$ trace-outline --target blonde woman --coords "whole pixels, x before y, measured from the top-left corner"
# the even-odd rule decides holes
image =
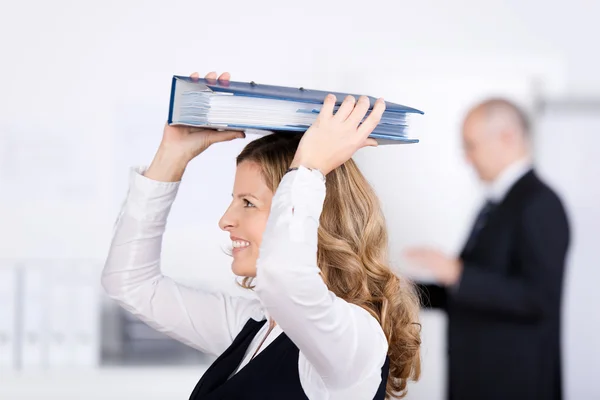
[[[386,105],[380,98],[369,116],[361,123],[369,108],[369,99],[347,97],[334,115],[335,98],[331,95],[326,99],[316,122],[302,135],[284,133],[270,135],[249,143],[238,157],[232,202],[218,224],[232,240],[232,270],[257,297],[251,299],[201,291],[184,285],[163,275],[160,266],[161,243],[168,215],[188,162],[215,143],[243,137],[241,132],[221,132],[166,126],[161,144],[150,167],[132,169],[130,188],[120,216],[102,277],[103,286],[110,297],[154,328],[188,345],[218,357],[192,391],[190,399],[381,399],[405,395],[407,380],[418,379],[420,372],[420,326],[418,322],[418,301],[412,287],[393,273],[388,266],[387,231],[377,197],[351,158],[359,148],[377,144],[368,136],[378,123]],[[226,72],[217,79],[230,80]],[[206,78],[216,79],[218,75],[211,73]]]

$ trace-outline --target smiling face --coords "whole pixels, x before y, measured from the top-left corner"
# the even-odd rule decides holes
[[[229,232],[233,250],[232,270],[237,276],[252,277],[256,276],[256,264],[263,233],[266,226],[270,210],[273,193],[268,187],[265,182],[258,164],[248,161],[243,161],[237,166],[234,185],[232,202],[219,222],[220,229]]]

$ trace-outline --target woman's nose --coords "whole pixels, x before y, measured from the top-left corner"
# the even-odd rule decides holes
[[[236,219],[233,211],[231,207],[229,207],[223,215],[219,221],[219,227],[224,231],[228,231],[235,227],[236,225]]]

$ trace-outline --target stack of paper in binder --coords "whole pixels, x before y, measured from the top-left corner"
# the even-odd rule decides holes
[[[337,102],[334,113],[348,94],[335,92],[240,82],[197,79],[175,75],[172,82],[170,107],[168,120],[169,124],[228,129],[235,129],[251,131],[278,131],[303,132],[315,121],[328,93],[336,94]],[[420,110],[394,103],[386,102],[386,109],[379,123],[370,136],[382,143],[417,143],[418,139],[409,137],[408,120],[409,114],[424,114]],[[372,111],[376,98],[369,96]],[[359,95],[352,94],[357,100]]]

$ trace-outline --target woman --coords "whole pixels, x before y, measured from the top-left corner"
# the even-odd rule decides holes
[[[349,96],[334,115],[335,97],[329,95],[316,122],[303,135],[275,134],[250,142],[238,157],[232,202],[218,224],[232,239],[233,273],[244,278],[243,285],[256,293],[257,299],[239,298],[189,288],[161,274],[160,263],[161,243],[168,215],[187,163],[215,143],[243,137],[241,132],[221,132],[166,126],[161,144],[149,168],[132,171],[130,189],[119,220],[101,281],[109,296],[154,328],[204,352],[220,356],[196,385],[190,399],[380,399],[405,394],[407,381],[419,377],[420,327],[418,323],[418,301],[411,287],[393,274],[387,264],[387,231],[375,194],[350,157],[360,148],[377,144],[369,135],[381,118],[385,105],[381,98],[361,125],[369,107],[369,100],[363,96],[356,102]],[[229,74],[223,74],[218,79],[229,80]],[[206,78],[217,79],[212,72]]]

